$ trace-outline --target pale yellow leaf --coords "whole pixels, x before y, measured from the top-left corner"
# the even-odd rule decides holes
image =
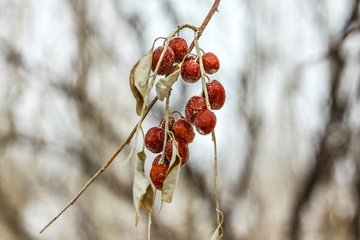
[[[221,215],[221,221],[222,222],[218,223],[218,227],[217,228],[213,234],[210,240],[220,240],[221,236],[222,238],[223,232],[223,228],[221,226],[224,220],[224,216],[222,212],[218,209],[215,210]]]
[[[223,234],[223,230],[221,226],[219,225],[218,227],[212,236],[210,240],[220,240],[220,238],[221,238]]]
[[[160,101],[163,101],[169,91],[174,83],[176,82],[180,74],[181,66],[181,64],[178,64],[173,67],[172,67],[171,71],[167,74],[165,78],[160,79],[156,84],[156,88],[157,96]]]
[[[136,212],[136,216],[135,225],[136,227],[140,218],[139,212],[140,208],[144,209],[149,212],[153,214],[153,209],[152,209],[154,197],[153,198],[154,192],[154,191],[149,180],[146,177],[144,173],[144,166],[146,158],[146,154],[142,151],[137,154],[137,159],[136,159],[134,179],[133,190],[133,199],[134,205]]]
[[[173,141],[173,149],[172,158],[171,158],[168,172],[162,188],[162,201],[169,203],[171,203],[174,192],[177,185],[181,163],[181,158],[179,157],[178,150],[178,146],[177,141]]]
[[[150,74],[152,64],[153,50],[153,46],[134,66],[131,71],[129,77],[129,84],[132,92],[137,102],[136,109],[137,114],[140,116],[144,102],[144,100],[148,90],[148,82]]]

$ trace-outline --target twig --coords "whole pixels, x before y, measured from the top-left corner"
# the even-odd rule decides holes
[[[106,170],[106,169],[112,162],[115,158],[129,142],[130,142],[134,135],[137,131],[138,127],[145,118],[151,109],[158,99],[157,95],[151,102],[148,106],[146,110],[145,110],[143,115],[130,133],[126,140],[125,140],[117,150],[112,156],[96,174],[91,178],[79,192],[58,215],[45,226],[40,232],[41,233],[45,230],[64,212],[72,205],[76,202],[76,201],[89,186],[100,174]],[[220,0],[215,0],[213,5],[208,14],[204,20],[201,26],[197,29],[198,37],[200,37],[205,28],[215,12],[216,11],[217,11]],[[188,52],[191,52],[194,46],[194,41],[193,41],[190,46]],[[162,54],[159,60],[162,60],[162,58],[164,54]],[[159,66],[158,65],[156,70],[158,70]],[[169,43],[167,43],[166,48],[168,44]]]
[[[131,140],[136,131],[138,124],[136,124],[136,125],[131,132],[127,138],[112,156],[96,174],[91,178],[79,192],[58,215],[45,226],[40,232],[41,233],[48,227],[72,205],[76,202],[76,201],[89,186],[100,174],[106,170],[106,169],[112,162],[115,158],[122,150]],[[145,118],[145,117],[156,102],[158,100],[156,96],[149,105],[149,106],[144,116],[139,122],[142,122]]]

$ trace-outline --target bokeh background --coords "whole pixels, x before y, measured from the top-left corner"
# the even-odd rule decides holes
[[[217,55],[221,64],[220,71],[210,77],[221,82],[227,91],[226,105],[216,112],[219,167],[218,186],[221,210],[225,215],[223,240],[301,239],[312,240],[345,240],[360,239],[359,222],[360,168],[360,37],[359,0],[223,0],[199,41],[200,47]],[[64,207],[111,156],[126,138],[138,120],[135,110],[135,101],[128,85],[128,75],[133,65],[151,46],[155,37],[165,37],[177,26],[185,23],[200,26],[212,5],[212,0],[183,1],[169,0],[0,0],[0,240],[25,239],[147,239],[147,214],[142,210],[139,225],[135,228],[135,213],[132,201],[134,159],[123,169],[122,164],[129,153],[130,147],[126,147],[108,168],[68,210],[40,236],[39,231]],[[209,239],[216,227],[213,146],[210,136],[197,136],[190,147],[190,161],[181,171],[173,203],[164,205],[159,216],[160,201],[158,197],[152,217],[151,239],[195,240]],[[201,83],[188,84],[180,79],[173,86],[170,108],[182,112],[188,99],[201,92]],[[143,124],[144,130],[157,125],[164,116],[164,102],[157,102]],[[179,35],[191,43],[193,36],[192,30],[182,30]],[[155,155],[147,151],[146,175]],[[141,150],[143,144],[139,143],[137,149]]]

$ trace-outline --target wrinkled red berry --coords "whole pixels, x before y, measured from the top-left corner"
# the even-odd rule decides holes
[[[215,73],[219,70],[220,66],[219,60],[215,54],[210,52],[206,52],[202,57],[204,68],[204,69],[207,74],[211,74]]]
[[[160,75],[164,75],[168,73],[171,69],[175,61],[175,54],[171,47],[168,47],[163,58],[162,62],[160,66],[157,74]],[[152,69],[153,73],[155,70],[157,65],[164,48],[163,46],[158,46],[160,47],[156,48],[153,54]]]
[[[162,190],[163,184],[166,178],[168,167],[164,164],[153,165],[150,171],[150,178],[153,184],[158,190]]]
[[[226,99],[226,95],[225,90],[221,83],[216,80],[212,80],[210,83],[206,83],[208,94],[210,106],[212,110],[218,110],[222,108],[224,104]],[[205,97],[204,92],[202,94],[203,97]]]
[[[188,52],[188,47],[186,41],[182,38],[178,37],[174,37],[176,38],[171,39],[169,43],[169,45],[173,50],[175,54],[175,63],[180,63]]]
[[[152,166],[157,165],[158,165],[161,158],[162,154],[159,154],[154,160],[152,164]],[[170,163],[169,161],[166,157],[165,155],[164,158],[163,164],[165,164],[168,168]]]
[[[181,76],[184,81],[189,83],[193,83],[197,82],[200,78],[201,77],[200,66],[195,60],[188,60],[184,62],[181,68]]]
[[[216,118],[215,114],[211,111],[207,109],[205,109],[198,114],[195,119],[195,127],[198,132],[203,135],[206,135],[210,133],[214,130],[216,123]]]
[[[171,116],[169,116],[168,129],[170,131],[172,131],[173,126],[175,122],[175,119]],[[159,125],[159,127],[165,130],[165,119],[162,119],[162,120]]]
[[[195,134],[194,130],[190,123],[188,123],[186,119],[180,119],[176,121],[173,126],[173,130],[172,131],[175,137],[175,138],[179,138],[181,139],[187,144],[191,143],[194,140]]]
[[[164,130],[161,128],[157,127],[153,127],[149,129],[145,136],[145,145],[148,150],[154,153],[159,153],[161,152],[163,148],[164,136]]]
[[[193,124],[194,124],[195,117],[196,117],[198,113],[205,109],[206,109],[206,99],[200,96],[192,96],[188,101],[185,107],[185,116],[188,123]]]
[[[179,155],[181,158],[181,166],[183,166],[188,162],[189,158],[189,151],[188,147],[182,139],[175,138],[178,144],[178,151]],[[170,140],[165,146],[165,154],[167,158],[171,161],[173,145],[173,140]]]

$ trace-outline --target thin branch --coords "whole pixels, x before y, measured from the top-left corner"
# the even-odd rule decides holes
[[[100,174],[106,170],[106,169],[112,162],[115,158],[122,150],[131,140],[136,131],[138,124],[136,124],[136,125],[131,132],[127,138],[112,156],[96,174],[91,178],[79,192],[65,207],[60,213],[43,228],[40,232],[41,233],[48,227],[72,205],[76,202],[76,201],[89,186]],[[140,119],[140,123],[141,122],[145,119],[145,117],[156,102],[157,101],[157,97],[155,97],[149,105],[149,107],[146,112],[144,116],[144,118]]]
[[[158,99],[159,98],[155,97],[148,106],[142,117],[141,117],[139,121],[135,126],[127,138],[121,145],[118,149],[112,156],[96,174],[91,178],[79,192],[65,207],[60,213],[43,228],[40,232],[41,233],[45,230],[72,205],[76,202],[76,201],[82,194],[99,175],[106,170],[106,169],[112,162],[115,158],[129,142],[130,142],[134,135],[137,131],[139,125],[143,121]],[[217,11],[220,0],[215,0],[214,4],[213,5],[205,19],[200,27],[197,31],[198,35],[199,38],[215,12],[216,11]],[[194,46],[194,41],[193,41],[189,48],[190,53]]]

